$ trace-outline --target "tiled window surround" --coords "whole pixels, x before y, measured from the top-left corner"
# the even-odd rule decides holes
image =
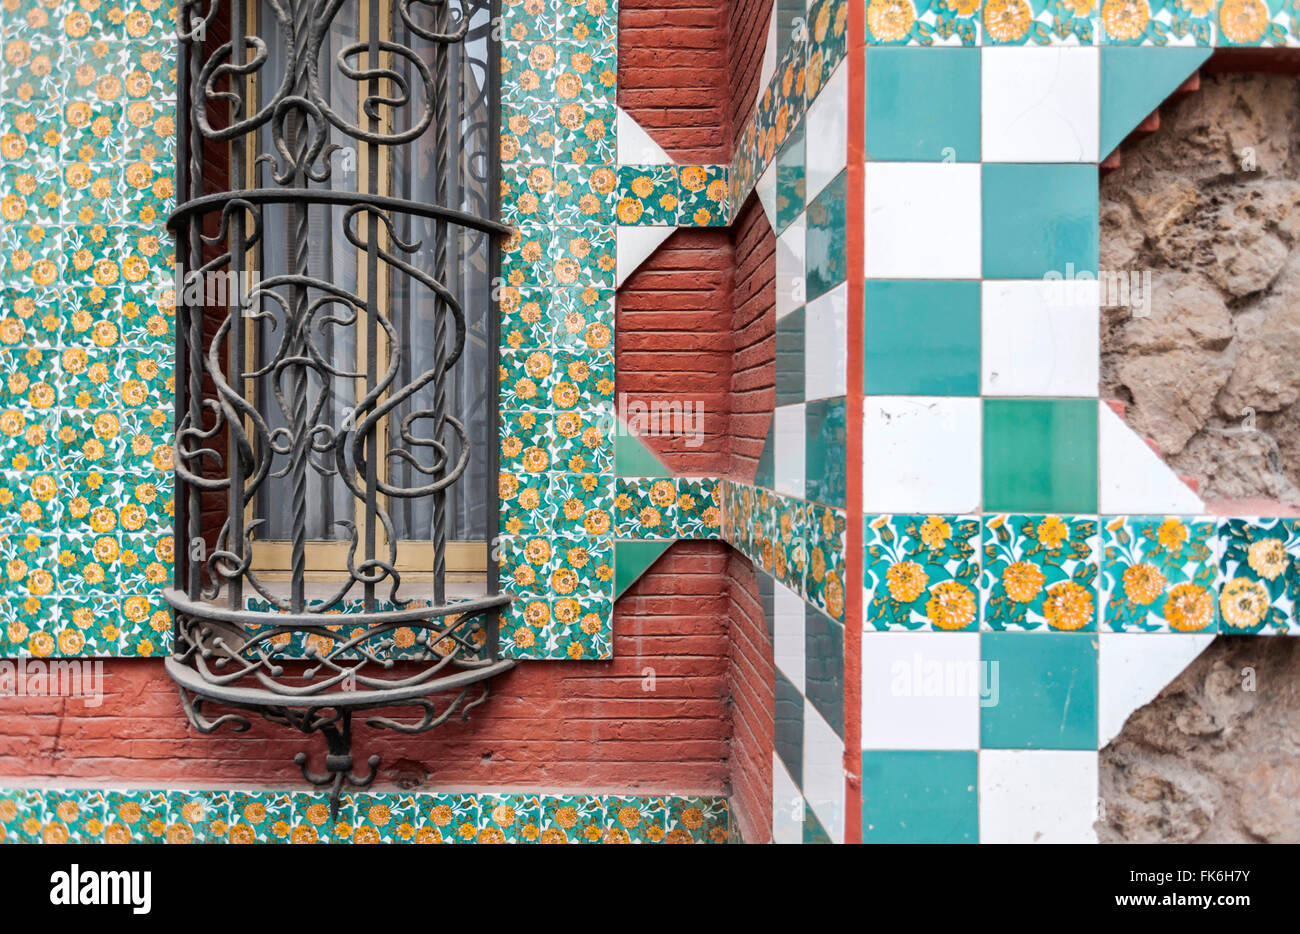
[[[175,101],[176,75],[171,3],[158,0],[82,4],[68,0],[5,0],[0,12],[0,365],[0,655],[159,655],[168,649],[172,625],[160,592],[172,576],[173,243],[162,224],[174,206]]]
[[[309,792],[62,789],[38,790],[0,789],[0,843],[417,843],[728,843],[729,815],[725,799],[713,797],[530,794],[344,794],[336,823],[329,820],[328,796]]]

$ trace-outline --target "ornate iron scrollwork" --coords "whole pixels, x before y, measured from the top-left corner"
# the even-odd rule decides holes
[[[485,701],[488,679],[514,664],[497,656],[498,615],[510,597],[497,594],[455,603],[445,596],[446,493],[464,477],[471,456],[495,457],[494,450],[473,451],[464,422],[449,406],[447,383],[466,346],[465,300],[441,276],[459,235],[490,242],[510,229],[465,207],[489,208],[493,187],[490,126],[475,126],[464,104],[448,107],[448,89],[461,79],[449,53],[468,40],[491,49],[491,0],[370,0],[367,8],[341,0],[263,0],[264,21],[253,31],[245,0],[181,0],[182,79],[178,187],[183,199],[169,221],[185,271],[177,302],[177,423],[174,455],[177,481],[177,580],[166,595],[175,615],[175,648],[167,663],[191,723],[205,733],[224,725],[246,731],[250,712],[328,741],[323,773],[296,757],[308,782],[330,788],[335,807],[343,785],[365,786],[374,779],[377,756],[360,775],[352,759],[352,716],[368,710],[367,725],[404,732],[425,731]],[[381,169],[400,147],[426,147],[435,173],[444,172],[452,142],[480,134],[477,195],[437,186],[441,204],[395,197],[380,190]],[[403,375],[403,345],[383,285],[400,276],[434,308],[432,367]],[[341,485],[355,504],[356,521],[340,519],[345,567],[310,566],[311,478]],[[431,500],[427,601],[410,597],[402,580],[391,503]],[[275,484],[291,560],[284,581],[270,580],[253,559],[266,522],[249,508]],[[325,217],[330,235],[350,244],[364,273],[353,288],[312,269],[311,251]],[[187,301],[185,284],[217,275],[237,286],[221,307]],[[281,235],[285,270],[251,280],[250,253]],[[351,190],[335,185],[341,139],[366,169]],[[226,188],[205,191],[205,163],[212,153],[229,151]],[[367,17],[360,39],[330,53],[339,17]],[[263,360],[253,359],[254,330],[279,330],[279,345]],[[422,217],[435,232],[432,244],[403,236],[402,220]],[[344,331],[354,337],[355,361],[341,360],[324,346]],[[351,87],[359,105],[354,119],[322,85]],[[478,114],[489,114],[494,78],[485,53]],[[425,49],[424,53],[383,33],[386,22]],[[258,385],[278,410],[272,425],[267,401],[251,398]],[[339,385],[350,386],[346,407],[331,396]],[[273,52],[282,66],[276,80],[267,66]],[[377,713],[388,708],[406,713],[407,721]],[[240,184],[255,173],[273,184]],[[227,26],[229,40],[210,40]],[[210,704],[232,710],[210,716]],[[267,223],[273,209],[285,224]]]

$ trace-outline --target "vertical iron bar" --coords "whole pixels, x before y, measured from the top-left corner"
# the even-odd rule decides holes
[[[292,529],[291,558],[291,603],[293,612],[301,612],[305,609],[307,480],[310,451],[310,436],[308,422],[308,368],[305,362],[294,366],[292,386],[292,444],[290,459]],[[306,96],[307,63],[302,55],[311,12],[309,0],[299,0],[295,4],[292,27],[293,35],[290,47],[294,53],[285,66],[293,71],[295,94]],[[293,231],[293,267],[295,276],[307,277],[309,261],[309,202],[303,200],[289,202],[290,223]],[[307,188],[306,159],[309,127],[305,113],[290,113],[286,121],[286,141],[295,161],[293,186],[301,191]],[[307,287],[299,281],[292,286],[291,314],[284,339],[291,341],[292,352],[301,359],[307,358],[307,332],[306,327]],[[301,125],[301,140],[296,131]]]
[[[202,137],[196,116],[206,106],[199,80],[202,58],[202,42],[194,14],[190,12],[190,21],[183,26],[190,31],[188,61],[189,107],[190,111],[187,179],[188,197],[193,200],[202,196]],[[199,293],[202,297],[197,308],[188,308],[186,317],[188,366],[187,381],[188,425],[195,431],[202,430],[202,388],[203,312],[207,290],[200,284]],[[201,491],[192,485],[187,491],[188,549],[192,550],[202,536],[201,517]],[[188,225],[189,248],[186,266],[190,274],[202,267],[202,216],[194,216]],[[190,560],[187,566],[187,590],[191,599],[198,599],[201,580],[202,562]],[[203,470],[204,458],[199,457],[190,467],[196,472]]]
[[[378,320],[380,299],[378,277],[378,251],[379,221],[374,211],[367,211],[366,272],[366,314],[367,388],[375,385],[378,379]],[[377,521],[377,494],[379,465],[378,424],[370,428],[365,439],[366,463],[365,492],[365,557],[368,562],[376,557]],[[372,73],[379,68],[380,3],[386,0],[369,0],[367,67]],[[367,141],[367,192],[379,193],[379,147]],[[368,581],[364,587],[364,610],[369,613],[375,608],[375,585]],[[381,91],[378,80],[372,77],[367,82],[367,96],[377,97]],[[377,119],[366,115],[367,129],[378,132]],[[388,353],[398,353],[398,348],[388,347]]]
[[[433,43],[434,62],[435,114],[432,128],[435,135],[435,196],[438,203],[448,207],[448,149],[452,135],[448,117],[448,60],[446,44]],[[441,299],[437,299],[434,328],[434,378],[432,383],[435,438],[445,444],[448,434],[446,427],[446,370],[447,317],[449,311]],[[432,493],[433,599],[435,605],[445,604],[446,496],[442,489]],[[447,224],[441,218],[435,223],[434,276],[439,282],[446,283],[447,251]],[[435,9],[435,32],[446,33],[449,21],[449,4],[443,4]],[[444,469],[450,461],[452,453],[449,448],[443,451]],[[470,15],[466,8],[462,15]]]
[[[173,426],[176,431],[184,424],[188,405],[186,399],[188,383],[188,325],[184,305],[184,289],[183,274],[188,256],[188,243],[177,230],[174,234],[176,242],[177,270],[173,275],[173,310],[175,322]],[[178,22],[178,108],[176,131],[177,154],[176,165],[178,193],[188,190],[187,172],[189,147],[190,106],[190,55],[187,41],[183,41],[184,25]],[[189,523],[189,483],[180,483],[176,492],[176,507],[173,519],[174,556],[173,587],[189,591],[190,548],[187,542]],[[173,633],[179,642],[179,616],[174,616]],[[179,463],[179,445],[174,445],[174,460]]]
[[[231,258],[230,267],[234,296],[228,294],[229,334],[229,384],[242,395],[247,391],[244,382],[246,284],[244,280],[244,212],[242,208],[233,215],[229,245]],[[227,455],[230,473],[230,483],[228,500],[226,548],[241,559],[244,553],[244,465],[237,440],[242,434],[242,425],[233,422],[228,427]],[[237,71],[244,62],[245,42],[245,0],[231,0],[230,38],[232,65]],[[237,138],[230,143],[230,190],[246,186],[244,140]],[[245,76],[235,73],[230,79],[235,100],[231,105],[231,121],[241,119],[244,114]],[[243,603],[243,574],[237,574],[228,581],[228,605],[233,609],[241,608]]]

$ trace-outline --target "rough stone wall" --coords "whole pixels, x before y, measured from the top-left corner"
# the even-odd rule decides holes
[[[1178,472],[1198,477],[1206,501],[1269,500],[1275,515],[1300,502],[1300,134],[1300,79],[1287,76],[1222,75],[1205,78],[1199,91],[1161,113],[1160,131],[1123,151],[1122,167],[1102,180],[1102,269],[1152,269],[1151,316],[1139,319],[1118,308],[1103,317],[1103,395],[1126,400],[1129,424],[1156,441]],[[1101,842],[1300,842],[1300,639],[1221,636],[1152,702],[1133,714],[1118,737],[1101,753],[1099,782],[1105,812],[1097,825]]]
[[[1101,265],[1104,270],[1151,270],[1152,298],[1149,317],[1134,316],[1129,309],[1108,309],[1103,316],[1102,395],[1128,402],[1127,419],[1136,430],[1153,439],[1178,473],[1198,478],[1206,501],[1260,499],[1300,507],[1300,306],[1300,77],[1277,75],[1212,75],[1203,80],[1200,90],[1162,111],[1160,131],[1123,151],[1121,168],[1104,177],[1101,188]]]
[[[1099,781],[1104,810],[1098,829],[1101,842],[1247,842],[1300,843],[1300,638],[1224,637],[1216,641],[1152,702],[1132,715],[1119,736],[1102,751]]]

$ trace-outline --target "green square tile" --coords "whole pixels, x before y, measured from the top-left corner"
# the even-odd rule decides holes
[[[805,692],[808,699],[837,734],[844,737],[844,627],[810,605],[805,605]]]
[[[978,843],[978,756],[974,750],[935,751],[910,751],[868,751],[863,753],[862,776],[862,842],[867,843]]]
[[[754,480],[754,486],[763,489],[772,489],[775,485],[775,424],[773,419],[769,426],[763,442],[763,446],[758,458]]]
[[[972,281],[867,281],[865,289],[864,338],[864,392],[869,395],[980,395],[980,283]],[[910,52],[914,49],[884,49],[888,51]]]
[[[866,159],[878,161],[947,162],[979,162],[981,154],[980,119],[980,50],[971,48],[872,47],[866,50],[865,107]]]
[[[981,749],[1061,749],[1096,750],[1098,738],[1098,658],[1097,635],[1086,633],[1049,633],[986,632],[981,634],[981,654],[997,699],[988,706],[981,705]]]
[[[796,686],[778,671],[775,675],[774,688],[774,748],[796,785],[802,785],[802,774],[804,721],[804,698]]]
[[[1090,400],[985,400],[983,414],[983,503],[985,512],[1026,512],[1095,513],[1097,509],[1097,443],[1098,421],[1097,402]]]
[[[775,389],[777,406],[796,404],[805,401],[805,313],[802,307],[779,319],[776,324],[775,343]]]
[[[788,225],[798,218],[806,204],[806,155],[804,126],[801,122],[798,127],[790,133],[776,157],[776,179],[777,185],[776,202],[777,234],[783,232]]]
[[[808,206],[805,253],[806,281],[806,300],[811,301],[845,280],[847,275],[846,219],[847,173],[842,172],[826,186]]]
[[[844,507],[846,503],[847,444],[844,396],[832,399],[809,401],[805,406],[805,492],[807,500],[833,506]]]
[[[1098,264],[1098,175],[1094,165],[986,164],[982,167],[983,271],[986,279],[1041,279],[1050,272],[1068,278],[1081,272],[1096,272]]]

